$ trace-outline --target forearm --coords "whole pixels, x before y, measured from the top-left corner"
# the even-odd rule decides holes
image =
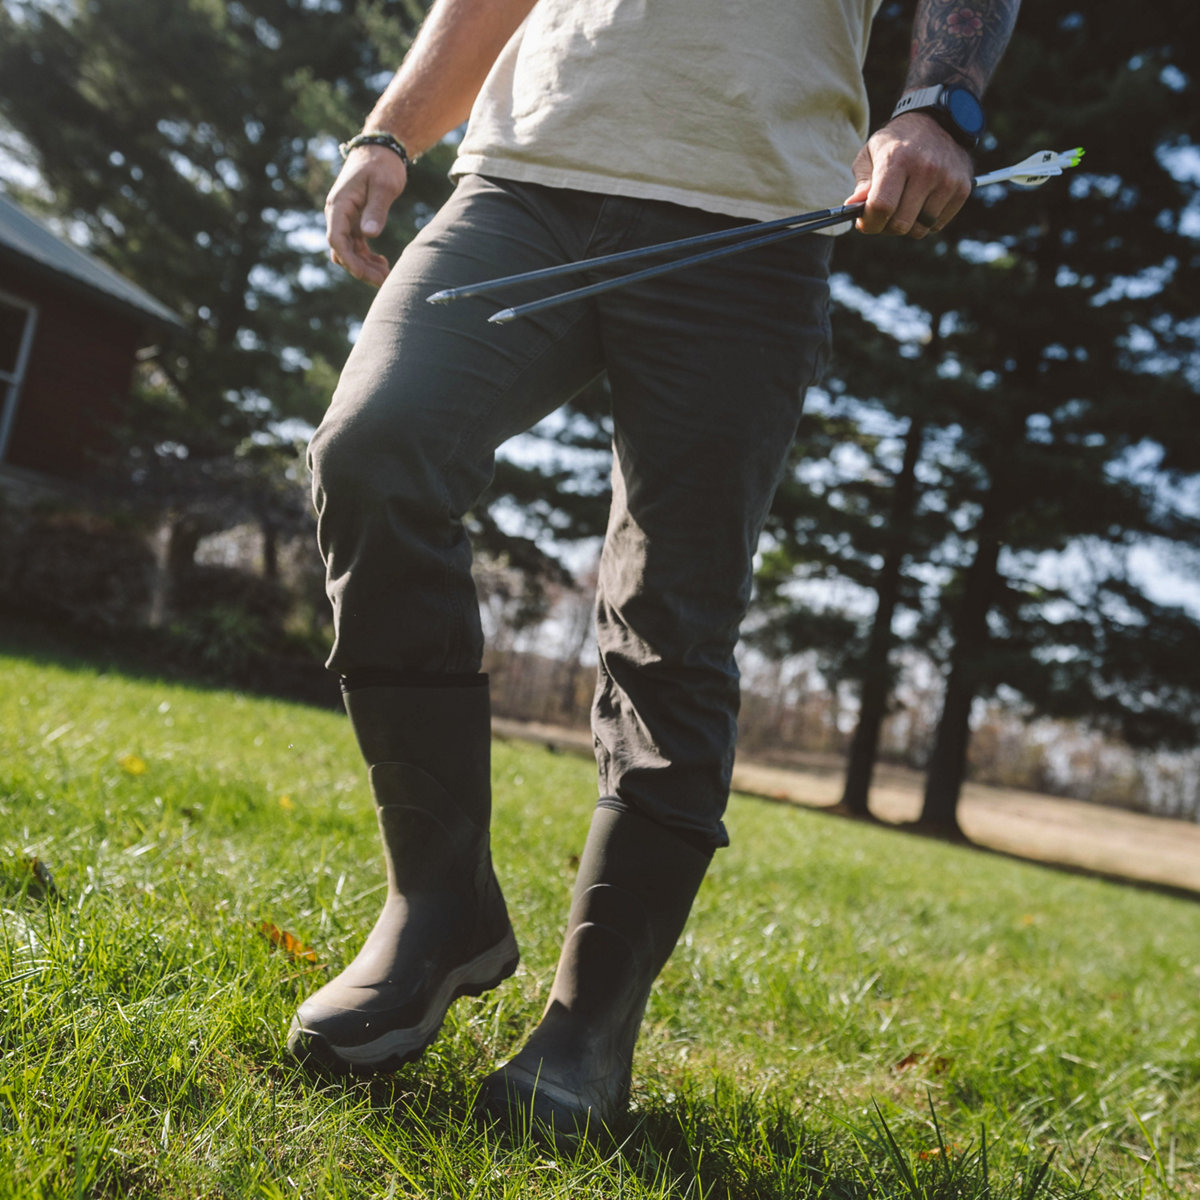
[[[396,135],[414,157],[422,153],[467,119],[475,98],[501,50],[534,6],[535,0],[437,0],[402,64],[369,116],[364,128],[386,130]]]
[[[1016,21],[1020,0],[955,0],[954,4],[942,0],[919,0],[914,22],[910,65],[905,91],[937,84],[956,84],[964,86],[977,96],[982,96],[1007,45]]]

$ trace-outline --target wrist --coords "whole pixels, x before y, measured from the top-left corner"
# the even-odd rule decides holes
[[[918,136],[925,138],[934,130],[942,138],[952,141],[957,145],[961,145],[935,116],[927,112],[919,110],[900,114],[889,119],[885,127],[897,134],[910,139]]]
[[[416,156],[410,156],[406,144],[389,131],[384,129],[369,127],[343,143],[339,144],[339,152],[344,161],[353,150],[365,147],[382,147],[397,155],[407,170],[416,160]]]
[[[963,148],[971,152],[977,147],[986,127],[984,111],[979,100],[970,89],[958,84],[937,84],[925,87],[910,88],[901,96],[892,113],[892,120],[908,114],[921,114],[933,120]]]

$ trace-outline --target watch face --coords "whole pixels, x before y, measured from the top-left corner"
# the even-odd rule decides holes
[[[969,136],[976,137],[982,134],[985,123],[982,107],[972,94],[963,88],[948,88],[944,100],[946,107],[955,123]]]

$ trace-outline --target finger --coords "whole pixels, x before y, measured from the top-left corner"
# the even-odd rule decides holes
[[[352,260],[345,264],[346,269],[356,278],[375,287],[381,286],[390,271],[390,265],[385,257],[370,250],[364,243],[357,249]]]
[[[952,189],[936,165],[920,159],[897,163],[899,169],[889,172],[889,181],[899,188],[900,194],[885,225],[885,233],[895,236],[909,236],[920,239],[939,226]]]
[[[883,184],[873,189],[866,201],[865,217],[868,231],[893,236],[906,236],[913,230],[919,215],[923,211],[926,192],[915,180],[893,175]]]
[[[928,211],[928,200],[914,220],[908,232],[907,236],[915,240],[920,240],[937,231],[940,227],[940,217]]]
[[[843,201],[843,205],[849,205],[866,202],[865,201],[869,193],[869,180],[857,186],[853,192]]]
[[[961,209],[970,194],[969,188],[955,183],[936,188],[925,197],[907,235],[918,240],[932,233],[938,233],[945,228]]]
[[[861,148],[853,161],[852,170],[855,181],[854,192],[843,202],[847,204],[863,202],[869,193],[873,171],[873,156],[870,142]]]
[[[326,207],[326,227],[327,239],[333,259],[349,269],[349,262],[357,257],[354,241],[356,234],[356,222],[349,207],[343,201],[331,200]]]
[[[367,237],[375,237],[381,233],[386,223],[394,194],[389,194],[378,188],[373,188],[368,185],[367,196],[363,209],[360,222],[361,232]]]
[[[880,234],[890,232],[889,228],[899,197],[882,196],[873,188],[866,196],[861,198],[864,208],[856,224],[859,231],[869,234]]]
[[[902,196],[886,227],[886,233],[896,236],[906,236],[919,240],[941,229],[958,208],[949,208],[955,187],[947,184],[936,175],[920,172],[907,177]]]
[[[957,177],[948,175],[938,163],[908,155],[895,154],[867,203],[869,209],[874,202],[875,210],[872,214],[883,233],[890,235],[923,238],[933,231],[940,230],[959,208],[969,190],[960,199],[956,196],[960,186]]]
[[[934,232],[939,232],[947,226],[963,208],[971,194],[971,188],[969,184],[956,183],[950,187],[935,193],[925,202],[924,210],[928,213],[937,215],[937,222],[932,228]]]
[[[384,256],[373,252],[367,252],[359,257],[359,269],[355,274],[357,278],[375,287],[380,287],[389,275],[390,271],[390,264]]]
[[[381,285],[389,273],[390,265],[385,257],[371,251],[366,241],[361,234],[354,234],[347,238],[338,237],[336,245],[331,237],[330,248],[330,259],[357,279],[377,287]]]
[[[378,287],[388,275],[389,267],[386,258],[371,251],[357,218],[355,206],[335,198],[326,209],[327,233],[331,259],[354,277]]]
[[[860,223],[861,231],[873,234],[905,235],[911,230],[928,194],[929,186],[920,175],[912,172],[894,151],[877,159],[864,201],[865,207]]]

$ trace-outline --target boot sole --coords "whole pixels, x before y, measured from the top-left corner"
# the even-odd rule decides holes
[[[534,1139],[560,1149],[575,1147],[586,1141],[599,1144],[611,1139],[609,1123],[624,1110],[624,1103],[608,1111],[601,1104],[590,1102],[582,1096],[521,1069],[501,1068],[483,1081],[475,1106],[476,1117],[484,1121],[497,1121],[509,1131],[528,1134]]]
[[[519,962],[519,953],[514,933],[510,929],[503,940],[475,958],[449,972],[431,1002],[425,1018],[417,1025],[391,1031],[370,1042],[347,1046],[335,1044],[317,1030],[305,1029],[298,1016],[293,1019],[287,1039],[288,1050],[303,1063],[332,1074],[356,1073],[368,1075],[391,1071],[416,1060],[437,1037],[450,1005],[462,995],[477,996],[497,986],[514,972]]]

